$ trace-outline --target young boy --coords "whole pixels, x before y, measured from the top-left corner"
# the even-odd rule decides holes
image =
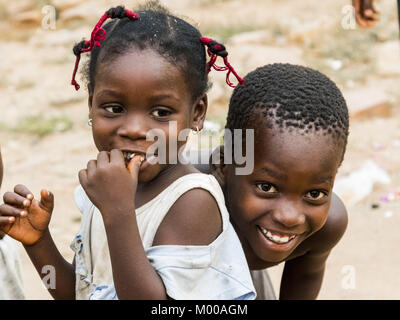
[[[19,259],[16,246],[14,240],[6,235],[0,230],[0,300],[13,299],[13,300],[20,299],[24,299],[24,295],[22,285],[19,263]],[[3,173],[3,166],[1,152],[0,150],[0,188],[2,183]],[[0,217],[0,226],[5,220],[10,218],[8,217]]]
[[[254,129],[254,171],[247,175],[237,175],[234,155],[232,164],[224,164],[228,147],[220,148],[221,164],[210,164],[211,169],[223,188],[227,207],[233,224],[243,246],[259,299],[274,299],[274,292],[266,272],[267,268],[285,262],[280,289],[280,299],[316,299],[322,283],[326,262],[331,250],[341,238],[347,226],[347,212],[339,198],[332,193],[335,176],[344,156],[347,140],[349,123],[346,102],[335,84],[325,76],[317,71],[304,67],[286,64],[272,64],[257,69],[244,77],[245,83],[236,87],[230,101],[226,129]]]

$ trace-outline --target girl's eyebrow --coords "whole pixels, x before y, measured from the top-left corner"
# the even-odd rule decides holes
[[[173,99],[177,101],[181,101],[180,100],[178,97],[173,94],[165,93],[159,93],[161,94],[156,94],[152,96],[152,99],[155,100],[169,99]]]
[[[97,94],[99,96],[107,96],[120,97],[120,93],[114,90],[108,89],[102,89],[104,90],[100,90]]]
[[[178,97],[172,93],[162,93],[158,94],[155,94],[151,96],[152,101],[153,100],[172,99],[177,100],[175,101],[180,101],[179,97]],[[102,89],[96,94],[101,97],[103,96],[120,97],[121,97],[122,94],[120,92],[110,89]]]

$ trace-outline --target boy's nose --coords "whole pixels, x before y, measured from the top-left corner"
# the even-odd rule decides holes
[[[302,210],[302,206],[298,205],[294,202],[290,202],[288,201],[282,200],[273,212],[272,217],[275,223],[281,225],[285,228],[294,230],[293,229],[302,225],[306,222],[306,217]]]
[[[125,120],[118,130],[118,135],[119,135],[123,137],[133,139],[137,139],[146,138],[146,135],[148,131],[148,129],[146,125],[146,121],[144,117],[136,114],[137,115],[133,115],[127,116]]]

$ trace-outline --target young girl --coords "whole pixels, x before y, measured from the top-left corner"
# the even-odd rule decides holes
[[[18,249],[15,245],[15,241],[1,231],[1,226],[8,225],[9,219],[14,220],[14,217],[0,217],[0,300],[18,299],[19,300],[25,298],[23,290],[20,268],[20,262],[18,253]],[[3,175],[3,166],[1,153],[0,149],[0,187],[1,187]]]
[[[200,173],[191,166],[173,162],[177,157],[169,143],[175,142],[178,151],[185,143],[176,139],[177,133],[188,127],[197,131],[202,128],[207,106],[207,73],[214,64],[217,54],[223,55],[226,67],[222,68],[231,70],[223,46],[201,36],[197,29],[180,19],[169,14],[161,7],[153,5],[135,13],[120,7],[108,10],[93,30],[91,40],[79,43],[74,49],[77,59],[74,75],[82,52],[91,51],[90,60],[86,68],[89,96],[89,123],[92,127],[94,142],[99,151],[97,159],[89,161],[86,169],[79,171],[80,186],[75,191],[75,201],[83,215],[81,228],[72,245],[75,255],[73,265],[63,259],[54,244],[48,228],[54,202],[52,194],[45,190],[41,190],[41,200],[37,201],[25,186],[17,185],[14,193],[6,193],[5,200],[8,206],[0,208],[0,213],[5,216],[14,214],[17,220],[4,229],[10,235],[23,243],[39,273],[44,264],[55,266],[56,286],[48,290],[56,299],[254,299],[254,289],[241,245],[230,223],[221,188],[213,176]],[[165,163],[151,161],[146,152],[153,143],[145,138],[150,129],[164,135],[169,154]],[[207,66],[204,44],[208,47],[211,59]],[[172,120],[177,128],[171,132],[169,124]],[[114,19],[102,28],[103,22],[109,18]],[[71,84],[80,89],[74,78]]]
[[[321,286],[327,258],[346,230],[347,224],[347,212],[342,202],[332,191],[336,173],[343,159],[346,147],[349,127],[348,112],[345,100],[336,85],[320,72],[305,67],[286,64],[272,64],[254,70],[244,78],[245,84],[235,88],[230,101],[226,127],[230,130],[239,129],[254,129],[254,171],[248,175],[236,174],[237,164],[224,164],[224,154],[233,150],[220,150],[220,164],[211,164],[211,169],[223,188],[227,206],[235,229],[241,240],[252,275],[258,299],[275,299],[275,294],[266,271],[270,267],[281,263],[285,264],[280,287],[280,299],[316,299]]]

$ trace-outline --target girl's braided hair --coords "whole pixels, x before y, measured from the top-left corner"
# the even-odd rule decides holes
[[[79,86],[75,79],[81,54],[90,51],[90,58],[84,70],[84,74],[88,87],[89,92],[94,92],[96,69],[99,62],[104,62],[123,54],[133,47],[142,50],[150,48],[154,50],[182,71],[194,99],[201,97],[206,93],[209,87],[208,80],[208,72],[213,68],[219,71],[227,71],[227,84],[233,86],[229,79],[230,72],[234,74],[240,83],[244,81],[239,77],[227,59],[228,53],[223,45],[211,39],[203,37],[198,29],[185,21],[171,14],[156,1],[150,1],[137,12],[130,11],[121,6],[107,10],[95,27],[91,35],[91,39],[87,41],[83,40],[74,46],[73,51],[76,57],[75,67],[71,83],[78,90]],[[223,58],[225,66],[217,66],[215,63],[218,56]],[[205,45],[210,58],[209,62],[206,62],[206,54]],[[108,18],[113,20],[101,27]]]

